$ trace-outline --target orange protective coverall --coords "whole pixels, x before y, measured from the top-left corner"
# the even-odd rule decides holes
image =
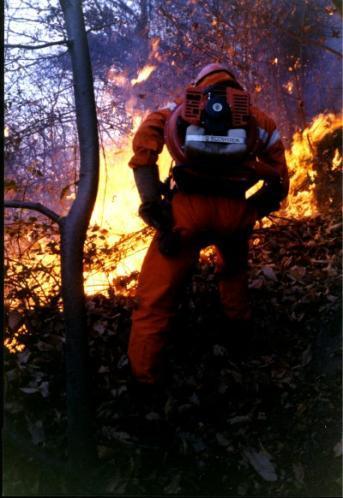
[[[251,316],[248,293],[248,279],[247,275],[248,257],[248,240],[257,217],[256,210],[245,199],[198,195],[178,192],[172,198],[172,209],[175,228],[180,230],[183,242],[182,247],[178,255],[171,258],[165,256],[159,251],[157,235],[153,238],[143,263],[136,292],[137,306],[132,315],[132,326],[129,342],[128,355],[133,375],[142,383],[154,383],[158,380],[162,357],[162,352],[166,343],[169,321],[174,315],[180,291],[191,268],[198,256],[200,248],[211,244],[215,245],[217,254],[217,271],[219,275],[219,291],[225,314],[231,319],[249,320]],[[142,166],[155,165],[164,144],[164,125],[171,112],[168,108],[149,114],[140,126],[133,140],[133,148],[134,154],[129,164],[133,169]],[[283,145],[273,120],[254,107],[250,110],[258,122],[260,141],[257,155],[281,174],[288,191],[288,177]]]

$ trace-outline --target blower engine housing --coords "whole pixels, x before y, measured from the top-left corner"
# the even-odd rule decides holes
[[[188,123],[199,126],[201,123],[202,114],[209,100],[217,98],[220,96],[224,97],[230,109],[232,120],[231,126],[234,128],[247,126],[249,117],[250,97],[248,93],[242,90],[230,87],[226,87],[221,91],[212,92],[216,95],[213,97],[211,91],[206,93],[192,86],[191,86],[186,89],[185,100],[182,106],[182,119]]]
[[[243,90],[222,85],[215,85],[203,91],[191,85],[186,89],[184,101],[173,112],[167,121],[165,129],[165,142],[176,164],[183,164],[187,163],[196,164],[207,159],[213,159],[221,163],[229,163],[243,158],[251,149],[251,144],[249,139],[250,117],[250,95]]]

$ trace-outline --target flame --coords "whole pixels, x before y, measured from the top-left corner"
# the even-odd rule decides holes
[[[135,185],[132,170],[127,166],[132,153],[131,144],[134,131],[144,117],[146,113],[134,111],[134,98],[128,106],[130,107],[134,124],[132,133],[119,149],[110,144],[106,146],[105,153],[100,159],[100,177],[98,194],[91,220],[91,227],[97,225],[106,232],[103,238],[114,251],[119,240],[126,234],[137,233],[145,226],[137,214],[140,201]],[[317,175],[314,158],[317,144],[328,132],[333,131],[342,125],[341,117],[331,113],[318,115],[305,130],[296,132],[290,149],[285,151],[291,179],[287,205],[282,208],[281,215],[299,219],[310,216],[316,216],[318,212],[315,191]],[[104,263],[106,271],[89,268],[85,271],[85,290],[88,295],[106,291],[118,277],[130,275],[134,271],[139,271],[151,238],[151,234],[136,238],[130,250],[119,254],[119,263],[115,265],[110,257]],[[58,278],[59,268],[58,255],[44,254],[44,249],[50,242],[50,238],[39,240],[43,257],[34,252],[24,263],[32,268],[43,267],[46,260],[56,268],[54,279]],[[172,159],[165,147],[159,159],[160,179],[165,179],[168,174]],[[40,282],[43,294],[49,295],[54,285],[50,275]],[[342,158],[337,148],[332,161],[332,170],[337,170],[341,164]],[[211,254],[211,249],[204,249],[199,258],[205,257]],[[36,285],[36,276],[26,285],[30,287]],[[94,242],[99,248],[102,241],[95,238]],[[34,240],[30,242],[28,236],[25,244],[33,246]],[[15,307],[17,303],[12,300],[10,304]],[[30,302],[29,306],[36,306],[35,302]],[[126,292],[132,292],[130,287]]]
[[[126,73],[125,72],[121,73],[118,74],[115,68],[110,68],[107,74],[107,79],[116,85],[120,87],[127,87],[128,83],[128,78]]]
[[[139,196],[135,185],[133,173],[128,164],[132,154],[131,144],[132,136],[119,150],[109,148],[105,151],[105,157],[100,158],[100,178],[97,199],[91,220],[91,225],[95,224],[107,230],[107,240],[109,244],[114,246],[123,234],[129,234],[140,230],[146,226],[138,215],[138,210],[140,202]],[[87,294],[94,294],[100,290],[107,289],[114,279],[122,275],[128,275],[140,268],[151,238],[151,235],[137,242],[131,254],[121,260],[117,266],[105,274],[85,274],[85,289]],[[161,181],[167,178],[172,159],[165,147],[158,161]],[[135,115],[137,122],[141,121],[142,115]]]
[[[125,109],[128,116],[131,116],[132,120],[132,125],[131,134],[129,138],[130,139],[136,131],[146,115],[147,115],[149,111],[144,112],[140,112],[135,110],[137,105],[137,99],[135,96],[131,96],[127,101],[125,105]],[[128,150],[130,146],[127,143],[124,139],[123,143],[125,143]],[[108,146],[107,149],[108,151]]]
[[[127,165],[132,153],[131,148],[131,138],[121,150],[108,150],[106,154],[107,158],[107,169],[102,159],[100,163],[100,185],[97,202],[92,217],[92,222],[99,224],[109,230],[109,239],[114,245],[119,234],[128,233],[139,230],[145,226],[137,215],[139,199],[136,189],[132,172]],[[309,216],[315,216],[317,212],[317,205],[314,193],[315,183],[317,174],[314,168],[314,156],[316,144],[329,132],[341,125],[341,119],[333,114],[321,114],[314,119],[307,129],[294,135],[291,148],[286,152],[286,156],[291,178],[291,185],[288,200],[288,204],[284,209],[285,215],[299,218]],[[135,270],[139,270],[150,240],[150,236],[137,245],[133,254],[122,260],[119,266],[111,271],[111,277],[128,274]],[[167,175],[171,164],[171,158],[165,147],[159,159],[160,178],[164,179]],[[92,294],[92,284],[95,291],[102,282],[108,284],[104,277],[92,276],[87,281],[87,291]],[[333,162],[334,169],[342,158],[337,150]],[[258,182],[247,194],[248,196],[260,188],[262,182]]]
[[[334,156],[332,160],[332,171],[342,170],[342,156],[339,150],[337,149],[336,148]]]
[[[156,37],[151,40],[151,53],[149,57],[149,59],[154,59],[159,62],[161,62],[163,61],[163,57],[160,55],[159,50],[160,38],[158,37]]]
[[[114,84],[127,90],[130,90],[130,88],[142,82],[147,80],[156,69],[155,61],[162,63],[163,59],[159,52],[160,37],[155,37],[151,39],[150,46],[150,53],[147,62],[142,69],[140,69],[136,78],[129,80],[128,75],[126,71],[118,73],[118,70],[114,66],[109,69],[107,73],[107,79]]]
[[[133,79],[131,79],[131,85],[133,86],[147,80],[150,76],[156,69],[156,66],[151,64],[146,64],[139,72],[137,78]]]
[[[13,337],[4,339],[4,346],[12,353],[21,352],[25,349],[25,345],[18,342],[18,338],[22,335],[27,333],[28,332],[25,324],[23,324],[15,333]]]
[[[318,215],[318,208],[315,196],[315,192],[317,172],[314,168],[315,164],[315,160],[316,144],[320,142],[328,132],[333,131],[342,126],[342,117],[329,112],[328,114],[320,114],[313,119],[311,123],[305,130],[296,132],[293,137],[291,149],[286,151],[286,158],[290,174],[290,190],[288,198],[288,204],[285,210],[287,216],[299,218]],[[339,157],[335,155],[332,166],[333,170]]]

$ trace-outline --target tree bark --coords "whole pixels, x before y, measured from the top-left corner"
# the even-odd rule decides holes
[[[60,0],[64,15],[72,64],[76,115],[80,152],[80,175],[77,196],[67,216],[63,217],[39,203],[16,200],[5,202],[5,207],[11,208],[32,209],[43,214],[58,224],[61,232],[61,270],[62,292],[66,336],[65,359],[68,424],[68,456],[74,484],[80,483],[96,457],[95,444],[93,436],[90,381],[90,375],[88,361],[88,342],[87,325],[83,279],[83,260],[84,244],[97,193],[99,174],[99,153],[97,119],[91,65],[87,38],[82,11],[81,0]],[[75,492],[80,491],[76,486]]]
[[[83,255],[85,238],[97,193],[99,173],[99,151],[97,122],[92,73],[88,44],[80,0],[60,0],[64,15],[72,64],[77,125],[80,151],[80,175],[77,195],[68,215],[61,221],[61,256],[62,292],[66,333],[66,354],[65,358],[66,368],[69,457],[73,472],[84,469],[95,459],[95,445],[93,437],[90,383],[88,360],[88,340],[83,277]]]

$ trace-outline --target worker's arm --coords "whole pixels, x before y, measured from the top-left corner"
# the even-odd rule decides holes
[[[260,217],[266,216],[271,212],[279,209],[281,201],[287,196],[289,189],[289,179],[284,146],[279,132],[274,121],[266,115],[255,108],[254,111],[258,125],[260,144],[257,152],[257,156],[260,164],[270,168],[273,174],[269,178],[265,178],[264,186],[254,195],[250,199],[256,206]]]
[[[135,181],[142,203],[139,209],[139,213],[143,220],[149,225],[161,230],[171,225],[171,213],[170,206],[165,203],[161,198],[161,193],[159,175],[157,163],[158,157],[163,148],[164,142],[164,129],[165,123],[171,111],[167,108],[162,110],[151,113],[147,117],[142,123],[135,134],[132,145],[134,154],[130,160],[129,165],[133,170]]]
[[[280,200],[284,199],[287,195],[289,190],[289,177],[287,165],[285,155],[285,150],[279,132],[276,128],[271,134],[266,146],[259,155],[259,159],[264,162],[270,166],[277,172],[279,176],[279,180],[277,189],[280,196]]]
[[[164,129],[165,123],[171,112],[169,109],[164,109],[150,113],[139,127],[134,136],[132,145],[134,154],[130,160],[129,166],[135,169],[139,168],[141,166],[148,166],[155,165],[164,145]]]

